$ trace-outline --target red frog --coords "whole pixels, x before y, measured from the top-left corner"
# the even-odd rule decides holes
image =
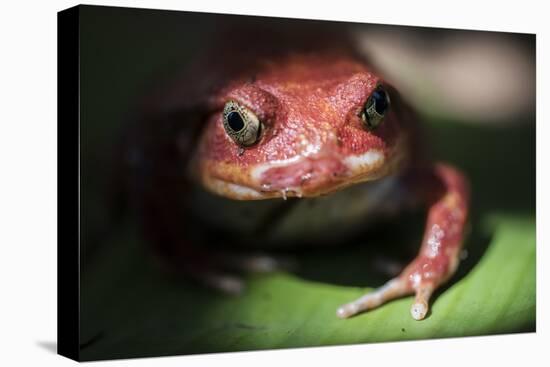
[[[215,52],[198,63],[199,68],[190,67],[182,79],[147,103],[131,157],[141,173],[137,184],[146,233],[175,267],[215,287],[229,291],[240,291],[243,285],[240,279],[219,271],[226,264],[258,270],[272,269],[278,261],[264,256],[240,256],[208,250],[203,244],[212,233],[223,234],[213,238],[226,244],[269,247],[308,244],[342,244],[353,235],[361,234],[372,218],[412,205],[422,205],[428,209],[425,231],[418,254],[400,274],[372,292],[337,308],[336,315],[343,319],[377,307],[391,300],[411,294],[415,295],[410,312],[415,320],[425,319],[432,293],[453,274],[458,266],[468,209],[468,187],[464,174],[446,163],[433,163],[425,154],[413,111],[401,97],[339,33],[302,32],[286,38],[278,36],[277,41],[262,42],[258,31],[255,44],[228,33]]]

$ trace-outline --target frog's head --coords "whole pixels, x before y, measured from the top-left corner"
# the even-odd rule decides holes
[[[251,200],[279,197],[313,197],[326,194],[356,183],[377,179],[394,171],[403,155],[405,142],[397,115],[390,106],[393,90],[368,68],[361,60],[337,55],[291,55],[264,63],[254,74],[231,82],[213,98],[214,112],[208,118],[193,160],[202,184],[212,192],[232,199]]]

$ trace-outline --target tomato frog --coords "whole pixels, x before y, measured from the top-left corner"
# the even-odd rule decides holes
[[[467,219],[469,194],[467,180],[459,170],[446,163],[432,161],[426,151],[413,110],[399,94],[350,43],[334,36],[288,37],[276,42],[243,42],[241,38],[227,33],[214,52],[188,68],[184,75],[143,103],[138,131],[128,154],[137,174],[134,183],[146,234],[173,267],[209,285],[229,292],[242,290],[243,281],[221,269],[270,270],[280,265],[276,259],[263,255],[240,256],[226,250],[211,250],[203,243],[215,241],[264,249],[305,245],[342,245],[353,235],[364,232],[367,239],[370,219],[413,206],[421,206],[427,209],[425,229],[418,254],[398,275],[373,291],[334,309],[338,317],[347,318],[407,295],[414,295],[410,313],[415,320],[426,318],[431,296],[457,269]]]

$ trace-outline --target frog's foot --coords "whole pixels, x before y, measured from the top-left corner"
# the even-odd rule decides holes
[[[261,273],[268,273],[283,270],[289,270],[295,268],[295,263],[291,259],[261,254],[246,254],[224,253],[219,253],[218,256],[219,261],[226,267],[244,272]]]
[[[206,271],[202,272],[190,273],[193,277],[206,286],[230,295],[239,295],[244,291],[245,287],[244,280],[239,277],[224,273],[212,271]]]
[[[367,310],[377,307],[393,299],[415,293],[415,298],[410,311],[413,318],[420,321],[426,317],[429,307],[429,299],[436,288],[448,280],[456,270],[459,261],[468,205],[467,201],[468,195],[466,182],[460,173],[451,167],[443,165],[437,165],[434,172],[439,179],[443,193],[437,197],[429,199],[430,206],[426,228],[419,254],[403,271],[400,275],[374,291],[352,302],[342,306],[337,311],[337,315],[343,319]]]
[[[348,318],[360,313],[377,307],[391,300],[408,294],[410,291],[405,283],[400,278],[396,278],[391,280],[381,287],[351,302],[339,307],[337,311],[337,316],[340,318]]]
[[[402,276],[391,280],[381,287],[357,299],[338,308],[337,315],[340,318],[347,318],[377,307],[382,305],[392,300],[411,294],[415,293],[415,299],[410,310],[412,317],[417,320],[421,320],[425,318],[429,308],[429,299],[435,287],[430,283],[417,284],[414,288],[409,280]]]
[[[218,251],[213,251],[207,256],[207,261],[193,262],[184,266],[182,270],[196,281],[210,288],[232,295],[237,295],[242,293],[245,289],[245,281],[241,275],[231,273],[267,273],[282,270],[287,270],[293,267],[294,263],[288,259],[270,256],[262,254],[241,254],[229,253]]]

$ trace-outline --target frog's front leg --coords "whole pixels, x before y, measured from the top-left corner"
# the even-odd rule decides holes
[[[468,209],[468,185],[463,175],[454,168],[443,164],[436,164],[432,173],[424,174],[412,180],[414,191],[421,193],[429,208],[425,233],[419,253],[415,259],[403,270],[401,274],[374,291],[338,308],[337,317],[346,318],[374,308],[396,298],[415,293],[415,298],[411,308],[411,316],[418,321],[424,319],[428,311],[430,295],[454,273],[459,263],[459,254],[462,244]]]

